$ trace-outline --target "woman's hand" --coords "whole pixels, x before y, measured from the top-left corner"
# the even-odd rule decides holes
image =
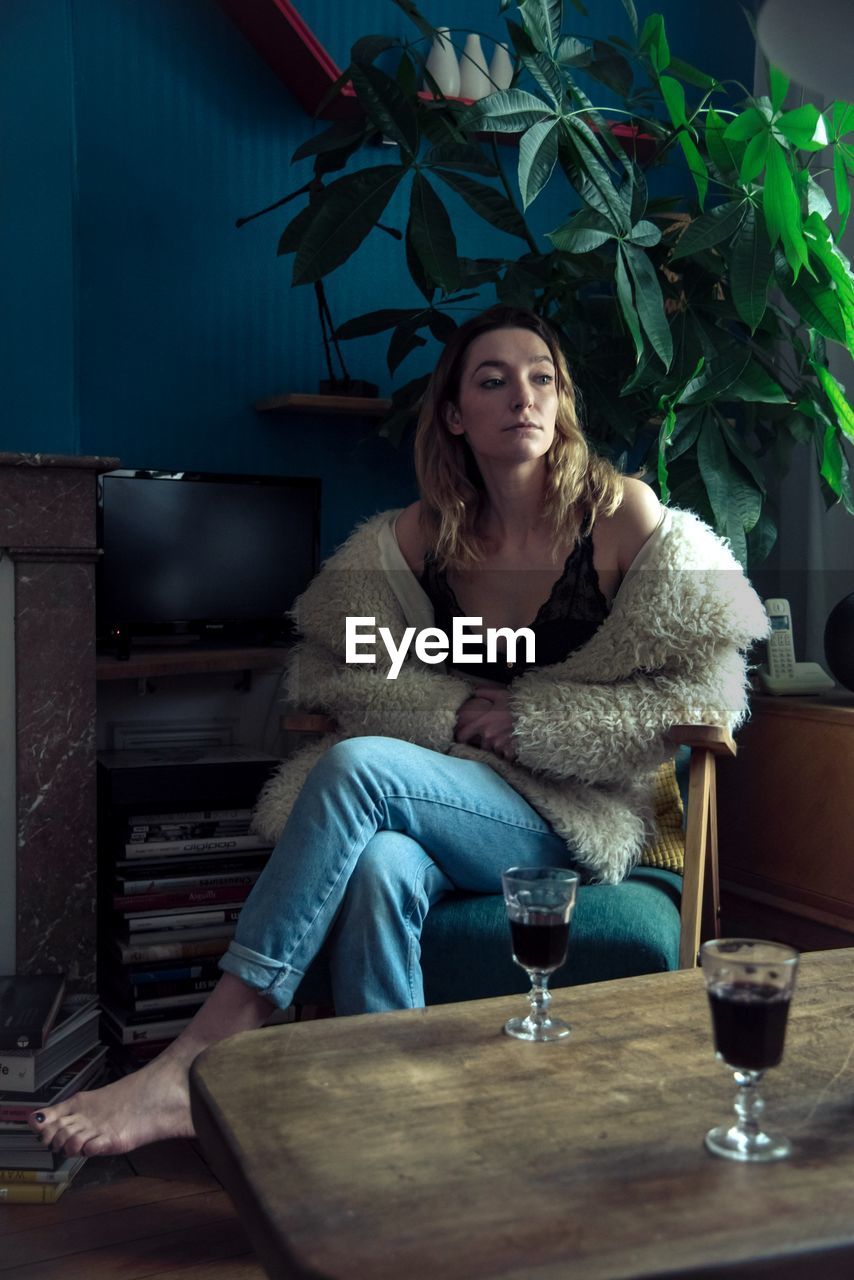
[[[463,703],[458,712],[455,731],[455,740],[493,751],[497,755],[509,760],[516,759],[516,750],[512,739],[513,725],[508,703],[509,697],[507,689],[482,686],[475,688],[472,696]]]

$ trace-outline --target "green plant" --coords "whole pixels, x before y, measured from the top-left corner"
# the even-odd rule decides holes
[[[586,429],[597,448],[623,464],[641,462],[664,499],[695,509],[727,536],[743,563],[761,561],[777,537],[768,479],[785,468],[794,442],[812,441],[828,506],[840,501],[854,514],[846,447],[854,437],[854,413],[826,363],[827,342],[854,350],[854,276],[837,243],[851,208],[850,178],[854,175],[854,106],[838,101],[822,112],[811,102],[787,109],[788,80],[771,67],[769,97],[755,97],[672,56],[661,15],[653,14],[639,27],[633,0],[623,0],[635,41],[584,40],[563,32],[562,0],[522,0],[506,22],[518,66],[513,86],[470,105],[418,93],[433,29],[410,0],[395,0],[419,30],[416,40],[371,35],[358,41],[336,90],[351,82],[364,115],[356,121],[335,124],[297,149],[294,160],[314,156],[315,177],[299,191],[310,199],[280,236],[279,253],[295,253],[293,285],[319,281],[351,256],[376,226],[392,235],[424,304],[371,311],[338,327],[340,340],[389,331],[388,366],[393,374],[425,341],[425,332],[445,341],[464,305],[485,306],[487,285],[502,300],[532,306],[559,328],[586,406]],[[449,191],[518,245],[520,253],[486,259],[463,258],[443,194]],[[570,215],[543,237],[532,230],[527,212],[546,186],[561,183]],[[383,431],[393,440],[402,436],[427,380],[423,373],[397,389]],[[674,187],[674,197],[652,200],[636,154],[645,145]],[[408,218],[402,230],[380,222],[393,192],[409,184]],[[515,184],[506,175],[495,140],[503,133],[519,138]],[[394,163],[363,162],[378,133],[398,144]],[[607,88],[610,106],[595,106],[578,75]],[[829,155],[831,199],[818,180]],[[397,53],[394,75],[375,63]],[[356,156],[364,166],[336,176]]]

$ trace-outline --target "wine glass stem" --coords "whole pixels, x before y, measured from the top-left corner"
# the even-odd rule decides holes
[[[548,988],[549,974],[535,971],[529,971],[531,986],[529,997],[531,1007],[530,1018],[531,1023],[538,1027],[544,1026],[548,1021],[548,1011],[552,998]]]
[[[753,1140],[761,1131],[761,1117],[765,1104],[759,1093],[759,1085],[763,1075],[763,1071],[735,1071],[734,1076],[738,1089],[734,1104],[735,1111],[738,1120],[737,1129],[749,1140]]]

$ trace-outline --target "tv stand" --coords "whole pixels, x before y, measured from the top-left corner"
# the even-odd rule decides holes
[[[280,669],[285,667],[289,645],[215,647],[210,645],[197,644],[173,648],[151,647],[132,647],[127,658],[109,654],[99,654],[96,660],[96,677],[99,682],[184,675],[202,675],[220,672]]]

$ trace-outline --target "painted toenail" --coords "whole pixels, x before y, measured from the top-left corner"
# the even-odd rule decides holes
[[[40,1124],[45,1122],[45,1115],[41,1112],[37,1112],[35,1115],[35,1120]]]

